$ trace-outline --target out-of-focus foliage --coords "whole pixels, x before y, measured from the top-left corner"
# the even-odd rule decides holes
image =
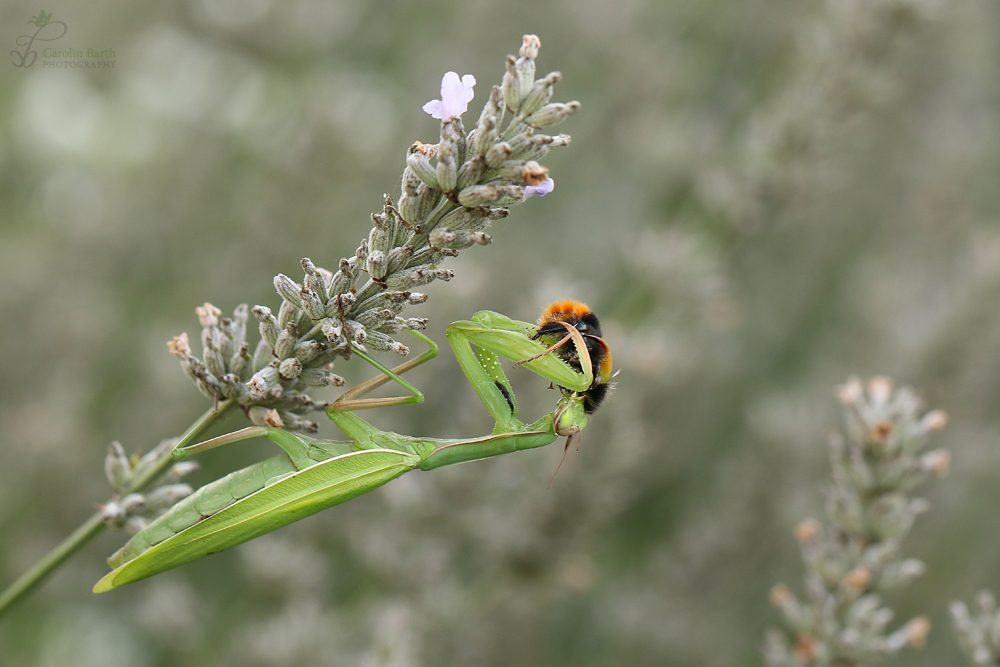
[[[493,226],[493,244],[457,258],[453,282],[432,285],[419,314],[439,341],[447,324],[485,307],[527,320],[556,296],[585,299],[600,316],[620,374],[616,392],[593,420],[550,491],[544,488],[562,452],[552,448],[400,479],[378,492],[222,554],[99,598],[88,591],[123,536],[104,534],[0,624],[0,662],[6,665],[566,665],[759,664],[763,630],[779,618],[767,601],[770,584],[801,572],[791,528],[819,511],[827,472],[825,435],[838,421],[831,389],[849,375],[883,373],[920,388],[953,419],[938,443],[955,453],[951,476],[930,491],[931,512],[919,519],[905,547],[929,572],[890,602],[903,619],[926,613],[933,622],[926,650],[904,657],[911,666],[955,663],[961,658],[946,628],[946,603],[999,584],[1000,478],[1000,126],[1000,11],[985,0],[839,0],[450,3],[188,0],[181,2],[56,4],[44,9],[68,25],[67,46],[115,50],[114,71],[0,67],[0,501],[0,575],[6,584],[72,530],[107,495],[101,461],[110,440],[146,450],[177,433],[207,407],[163,345],[181,330],[196,331],[195,305],[277,304],[270,279],[308,256],[321,265],[351,254],[386,192],[397,193],[406,149],[415,140],[435,142],[439,124],[421,111],[448,69],[493,82],[526,31],[543,40],[539,70],[562,70],[561,94],[584,105],[564,126],[574,143],[548,159],[557,189]],[[383,428],[442,437],[485,433],[487,416],[448,354],[413,373],[428,402],[369,414]],[[265,455],[262,445],[204,455],[201,482]],[[11,50],[40,7],[18,0],[0,5],[3,37]],[[515,373],[522,411],[550,409],[555,397],[526,373]],[[351,382],[368,372],[352,362],[336,369]]]

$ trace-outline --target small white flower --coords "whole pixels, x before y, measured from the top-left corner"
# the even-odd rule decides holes
[[[533,196],[544,196],[552,192],[554,188],[554,180],[551,178],[546,178],[542,183],[536,186],[530,185],[524,187],[524,197],[527,198]]]
[[[428,113],[434,118],[445,120],[460,116],[467,110],[468,104],[474,97],[473,87],[476,82],[473,75],[465,75],[460,79],[456,72],[450,71],[443,76],[441,87],[441,99],[428,102],[423,106],[423,110]]]

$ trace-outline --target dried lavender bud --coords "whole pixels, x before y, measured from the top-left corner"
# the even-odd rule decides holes
[[[222,311],[210,303],[206,302],[203,306],[196,308],[196,313],[199,319],[200,326],[203,328],[211,328],[218,325],[218,318],[221,314]]]

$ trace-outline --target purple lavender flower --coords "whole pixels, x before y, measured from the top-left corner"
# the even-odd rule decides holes
[[[474,97],[473,87],[476,82],[473,75],[465,75],[460,79],[456,72],[450,71],[443,76],[441,87],[441,99],[428,102],[423,106],[423,110],[428,113],[434,118],[444,120],[460,116],[467,110],[468,104]]]
[[[551,178],[546,178],[541,184],[536,186],[530,185],[524,187],[524,197],[527,198],[533,196],[544,196],[552,192],[554,188],[554,180]]]

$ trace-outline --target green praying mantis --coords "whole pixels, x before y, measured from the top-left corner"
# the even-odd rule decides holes
[[[355,346],[353,352],[379,370],[381,374],[345,392],[326,409],[329,417],[351,441],[316,440],[271,427],[251,427],[173,451],[174,458],[263,435],[279,446],[285,453],[237,471],[198,489],[136,534],[107,561],[113,569],[94,586],[94,593],[106,592],[237,545],[332,506],[369,492],[413,469],[425,470],[544,446],[566,435],[566,450],[585,427],[588,415],[606,394],[612,362],[595,317],[584,305],[564,301],[549,307],[541,325],[517,321],[495,312],[481,311],[470,320],[452,323],[445,333],[459,365],[497,425],[489,436],[469,439],[444,439],[413,437],[380,430],[354,414],[357,410],[423,402],[423,395],[401,375],[438,355],[436,343],[417,331],[410,332],[429,347],[417,357],[390,370]],[[529,425],[520,421],[512,388],[499,362],[500,356],[521,365],[559,386],[563,391],[555,410]],[[360,398],[391,380],[405,389],[409,395],[384,398]]]

